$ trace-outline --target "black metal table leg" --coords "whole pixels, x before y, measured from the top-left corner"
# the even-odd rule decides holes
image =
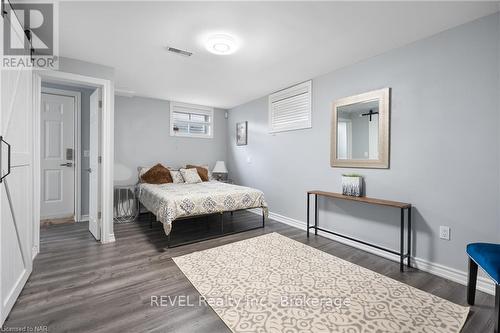
[[[266,227],[265,226],[265,212],[263,208],[262,213],[262,228]]]
[[[307,193],[307,205],[306,209],[307,213],[307,236],[309,239],[309,235],[310,219],[310,195],[311,194]]]
[[[407,239],[407,265],[410,269],[411,267],[411,205],[408,209],[408,215],[407,220],[408,218],[408,222],[407,229],[408,227],[407,234],[408,238]]]
[[[221,234],[224,234],[224,220],[223,213],[219,214],[221,215]]]
[[[404,209],[401,209],[400,212],[401,216],[400,227],[400,271],[403,272],[404,270]]]
[[[318,233],[318,196],[319,195],[315,194],[315,235],[319,234]]]

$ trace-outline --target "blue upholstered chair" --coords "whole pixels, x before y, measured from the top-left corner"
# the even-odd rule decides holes
[[[468,291],[467,300],[469,305],[474,305],[478,266],[479,266],[484,270],[495,283],[495,299],[494,322],[494,333],[500,333],[500,254],[500,244],[480,243],[473,243],[468,245],[466,251],[469,257],[469,268]]]

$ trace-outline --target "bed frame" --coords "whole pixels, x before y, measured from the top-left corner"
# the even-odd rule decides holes
[[[260,229],[265,227],[265,216],[264,209],[262,209],[262,225],[245,229],[228,233],[224,233],[224,221],[223,214],[229,212],[233,217],[233,213],[239,211],[245,211],[252,208],[242,209],[230,211],[224,211],[211,214],[204,214],[181,217],[172,221],[172,229],[168,235],[168,239],[167,248],[173,248],[177,247],[196,243],[225,236],[236,234],[252,230]],[[195,240],[191,241],[184,242],[171,246],[171,237],[174,225],[174,222],[182,220],[202,217],[209,216],[215,216],[220,214],[221,226],[221,232],[220,234]],[[152,212],[148,211],[153,217],[150,221],[150,228],[153,228],[153,221],[156,220],[156,216]]]

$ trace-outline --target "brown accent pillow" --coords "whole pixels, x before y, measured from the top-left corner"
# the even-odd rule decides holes
[[[142,181],[146,183],[155,184],[159,184],[172,183],[173,181],[169,170],[161,164],[159,163],[152,167],[146,172],[141,176]]]
[[[205,182],[209,180],[208,171],[209,170],[205,168],[200,166],[190,165],[186,165],[186,169],[195,168],[197,169],[198,174],[203,182]]]

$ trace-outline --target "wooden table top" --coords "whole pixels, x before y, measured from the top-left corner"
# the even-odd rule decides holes
[[[340,193],[323,191],[319,190],[312,190],[307,192],[309,194],[313,194],[321,196],[346,200],[361,202],[365,203],[392,207],[404,209],[411,208],[411,204],[409,203],[400,202],[374,198],[366,197],[347,196]]]

